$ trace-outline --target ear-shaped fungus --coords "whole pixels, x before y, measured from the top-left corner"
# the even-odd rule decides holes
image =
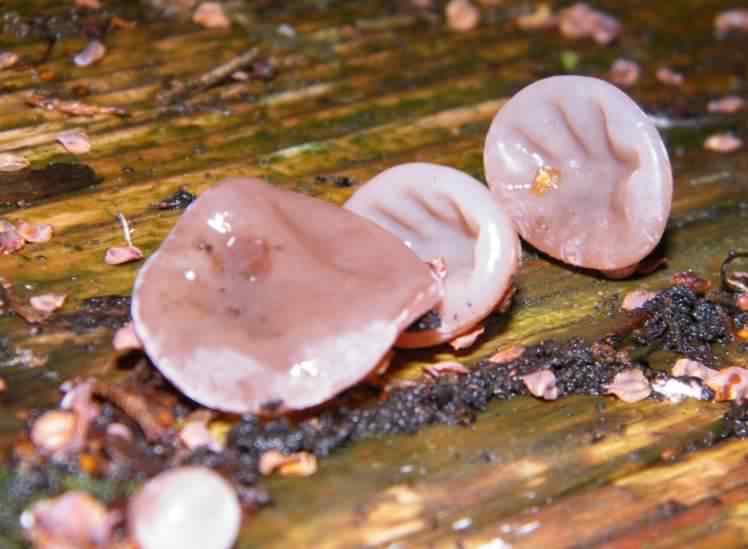
[[[429,268],[396,238],[369,221],[326,202],[275,188],[257,179],[228,179],[207,191],[188,208],[162,244],[141,269],[135,282],[132,306],[133,324],[144,348],[159,370],[189,397],[206,406],[227,411],[276,413],[318,405],[365,377],[392,346],[399,333],[438,302],[441,291]]]
[[[507,102],[494,118],[485,143],[484,160],[488,183],[510,215],[522,237],[539,249],[564,262],[583,267],[612,271],[634,266],[656,247],[664,231],[671,207],[673,184],[668,154],[658,132],[645,113],[622,91],[602,80],[578,76],[554,76],[534,83],[519,92]]]
[[[396,343],[401,347],[426,347],[450,340],[472,328],[495,308],[511,285],[511,278],[520,260],[520,245],[510,219],[487,189],[479,182],[463,172],[445,166],[423,163],[411,163],[393,167],[378,175],[357,190],[344,207],[370,219],[397,236],[424,261],[438,264],[444,278],[444,297],[435,310],[438,317],[432,323],[424,322],[403,333]]]

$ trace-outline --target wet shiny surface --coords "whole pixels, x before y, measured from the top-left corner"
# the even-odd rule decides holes
[[[576,76],[560,76],[541,80],[523,89],[502,108],[493,120],[485,145],[484,160],[489,185],[509,212],[523,238],[549,255],[573,265],[606,270],[618,269],[637,263],[655,247],[661,238],[670,212],[673,184],[668,154],[657,131],[645,114],[629,97],[615,87],[601,80]]]
[[[395,238],[366,220],[330,204],[295,193],[279,190],[254,179],[231,179],[215,185],[188,208],[172,232],[137,275],[133,299],[134,326],[152,360],[161,371],[191,398],[209,407],[236,412],[298,409],[319,404],[366,376],[389,349],[401,330],[437,303],[439,287],[425,264]]]

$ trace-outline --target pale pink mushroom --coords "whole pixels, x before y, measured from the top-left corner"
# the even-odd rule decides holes
[[[320,200],[275,188],[257,179],[227,179],[202,194],[182,215],[175,227],[138,273],[134,286],[132,308],[134,329],[157,368],[183,392],[204,406],[228,411],[274,413],[318,405],[367,376],[391,348],[401,331],[439,302],[440,288],[427,266],[400,241],[368,220]]]
[[[76,417],[74,413],[69,411],[52,410],[46,412],[35,421],[31,430],[30,436],[33,443],[41,453],[48,455],[63,455],[74,443],[76,431]]]
[[[547,254],[569,264],[606,271],[620,270],[636,265],[654,249],[663,234],[671,207],[673,184],[668,154],[658,132],[645,113],[620,89],[602,80],[579,76],[555,76],[535,82],[512,97],[495,116],[486,139],[484,161],[488,183],[504,208],[509,213],[522,237]]]
[[[478,26],[480,19],[480,10],[469,0],[450,0],[445,8],[445,12],[447,23],[450,29],[455,30],[460,32],[464,32],[472,30]]]
[[[554,400],[558,398],[559,394],[559,389],[556,384],[556,376],[551,370],[543,369],[530,374],[526,375],[521,378],[530,393],[534,396],[547,400]]]
[[[678,72],[674,71],[668,67],[659,67],[656,72],[656,76],[657,80],[667,85],[674,86],[681,86],[685,83],[685,78],[683,74]]]
[[[63,306],[67,296],[63,294],[48,293],[50,294],[43,294],[31,297],[29,301],[32,307],[38,311],[44,313],[52,313]]]
[[[209,428],[209,423],[213,417],[213,413],[208,410],[200,409],[190,414],[185,420],[178,434],[179,441],[188,449],[193,450],[199,447],[204,446],[215,452],[219,452],[223,450],[225,446],[224,442],[217,437]]]
[[[640,68],[638,64],[628,59],[618,58],[611,66],[608,75],[610,81],[617,85],[625,87],[629,87],[635,84],[638,80],[640,76]]]
[[[160,474],[146,483],[131,499],[128,505],[128,522],[133,538],[141,549],[228,549],[233,547],[239,532],[241,520],[241,510],[235,490],[220,476],[210,469],[203,467],[180,467]]]
[[[621,400],[625,402],[632,403],[643,400],[650,396],[652,389],[650,384],[640,369],[634,369],[630,368],[622,371],[615,375],[611,383],[603,387],[607,394],[611,394],[616,396]]]
[[[735,8],[721,12],[715,17],[714,22],[715,31],[719,37],[732,31],[748,31],[748,8]]]
[[[206,28],[229,28],[231,25],[231,21],[226,15],[222,5],[218,2],[202,2],[195,11],[192,18],[193,22]]]
[[[370,219],[397,236],[425,262],[441,258],[447,268],[443,279],[444,297],[437,308],[435,321],[404,332],[397,342],[399,347],[425,347],[448,341],[470,330],[493,311],[511,284],[511,278],[518,265],[521,253],[517,236],[507,215],[487,189],[467,174],[449,167],[424,163],[412,163],[397,166],[380,173],[355,192],[344,207]]]

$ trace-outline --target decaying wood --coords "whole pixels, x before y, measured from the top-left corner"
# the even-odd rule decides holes
[[[625,53],[620,43],[602,50],[592,44],[519,31],[509,22],[512,7],[487,8],[494,15],[472,32],[453,33],[411,14],[384,15],[391,3],[376,0],[341,9],[274,11],[242,19],[244,28],[218,33],[175,21],[153,20],[107,36],[107,55],[94,66],[74,68],[70,58],[86,41],[74,39],[56,47],[40,67],[25,63],[48,50],[45,40],[20,40],[12,49],[22,61],[0,73],[0,151],[22,155],[38,171],[51,162],[77,162],[54,141],[61,131],[75,129],[87,133],[92,147],[68,184],[56,180],[48,186],[36,170],[28,181],[12,176],[0,191],[3,218],[53,224],[54,238],[0,258],[0,272],[24,299],[36,293],[67,294],[62,314],[79,313],[86,297],[129,293],[138,264],[113,266],[104,263],[106,248],[123,244],[117,213],[130,220],[133,237],[146,256],[153,252],[179,216],[152,206],[182,187],[197,195],[224,176],[251,175],[340,204],[366,179],[395,163],[420,160],[452,165],[482,178],[482,143],[490,120],[511,93],[541,75],[560,71],[558,50],[575,50],[585,73],[606,75],[611,61]],[[438,426],[419,433],[358,443],[320,462],[317,474],[304,480],[268,479],[276,505],[246,521],[239,547],[340,547],[400,544],[419,547],[638,547],[648,543],[689,548],[748,544],[744,506],[748,496],[747,442],[735,439],[705,450],[721,433],[725,405],[701,402],[624,404],[602,396],[541,402],[526,398],[493,404],[473,427]],[[422,376],[424,366],[452,360],[468,366],[511,344],[526,345],[548,338],[593,337],[629,328],[617,305],[628,290],[664,288],[673,273],[693,268],[719,287],[721,262],[729,250],[746,248],[745,202],[748,197],[748,152],[742,149],[728,155],[703,150],[703,138],[717,130],[721,120],[707,115],[706,100],[725,93],[730,71],[743,62],[741,44],[712,39],[711,17],[729,3],[685,0],[671,7],[635,5],[636,21],[656,29],[660,40],[679,44],[679,50],[656,49],[625,21],[624,43],[650,53],[640,61],[644,81],[629,90],[654,115],[699,112],[699,124],[663,131],[671,151],[676,179],[673,217],[663,248],[668,267],[631,281],[606,281],[529,253],[515,283],[519,290],[509,315],[491,318],[478,345],[456,354],[445,348],[396,354],[385,381],[392,384]],[[45,367],[4,366],[0,373],[8,388],[0,394],[0,448],[10,448],[29,408],[55,404],[62,379],[95,374],[107,382],[117,377],[110,367],[113,329],[127,319],[89,329],[59,321],[31,330],[20,318],[0,315],[0,358],[18,348],[48,358]],[[277,74],[273,81],[228,82],[226,76],[256,59],[255,44],[272,49]],[[653,74],[658,66],[689,66],[689,59],[720,59],[714,66],[693,68],[682,91],[656,86]],[[649,363],[662,368],[672,365],[676,356],[655,352]],[[145,414],[145,427],[155,439],[164,430]],[[732,130],[746,131],[745,119],[726,118]],[[748,355],[730,352],[731,363],[746,363]],[[91,107],[80,111],[48,108],[75,104]],[[282,23],[293,29],[293,37],[276,33]],[[50,2],[34,0],[40,11],[54,9]],[[681,37],[697,34],[705,39],[685,44]],[[183,83],[161,93],[165,81]],[[334,184],[343,175],[352,186]]]

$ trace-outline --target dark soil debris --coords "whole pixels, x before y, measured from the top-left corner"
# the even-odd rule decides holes
[[[155,208],[161,210],[181,210],[187,208],[198,196],[183,189],[179,189],[173,194],[154,205]]]

